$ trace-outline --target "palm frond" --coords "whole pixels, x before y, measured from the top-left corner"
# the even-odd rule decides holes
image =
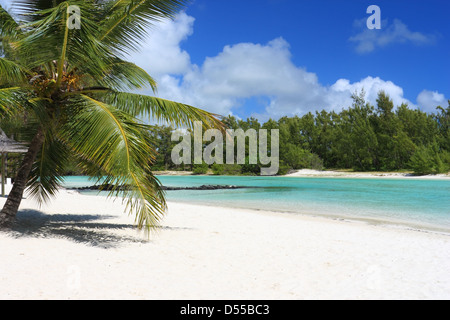
[[[18,24],[10,14],[0,5],[0,40],[4,37],[9,37],[14,38],[17,34],[19,31],[19,26]]]
[[[29,22],[35,21],[37,18],[36,12],[39,12],[45,10],[50,9],[61,4],[67,0],[15,0],[12,3],[12,9],[19,17],[20,15],[21,20]]]
[[[99,40],[114,49],[116,53],[127,54],[138,50],[140,43],[145,37],[150,27],[158,22],[168,18],[173,18],[175,14],[185,7],[187,0],[118,0],[110,2],[105,15],[100,26]]]
[[[144,70],[133,63],[122,60],[123,59],[115,58],[110,64],[106,66],[105,75],[103,79],[99,83],[100,85],[112,88],[118,90],[132,90],[150,87],[155,93],[156,89],[156,81]]]
[[[0,89],[0,118],[2,118],[17,115],[15,114],[20,113],[24,110],[24,106],[27,102],[27,97],[26,93],[22,88],[18,87],[11,87],[7,88]]]
[[[70,150],[68,148],[62,141],[58,139],[55,131],[50,128],[46,128],[45,140],[36,160],[33,165],[28,183],[28,189],[32,197],[41,205],[47,202],[50,198],[55,196],[63,181],[63,178],[70,154]]]
[[[60,12],[62,11],[57,8],[43,12],[32,12],[34,13],[29,15],[36,17],[36,21],[30,22],[22,26],[26,31],[23,36],[16,44],[16,51],[20,53],[21,63],[27,65],[30,70],[31,69],[45,64],[52,61],[57,61],[60,53],[61,49],[58,50],[58,44],[62,43],[61,37],[62,25],[61,21],[63,18]],[[41,18],[38,21],[37,17]]]
[[[21,33],[18,23],[14,19],[0,4],[0,56],[5,56],[10,57],[13,50],[11,47]]]
[[[90,163],[102,169],[106,176],[105,182],[115,186],[110,192],[110,196],[117,196],[123,185],[130,186],[130,189],[125,190],[123,195],[127,208],[130,212],[135,213],[137,226],[141,229],[145,227],[149,230],[157,226],[164,213],[166,206],[164,194],[157,179],[151,174],[149,168],[151,161],[155,156],[155,151],[151,148],[146,135],[147,126],[141,124],[130,115],[105,103],[84,95],[69,96],[70,104],[76,107],[76,114],[67,124],[63,134],[73,151]]]
[[[62,2],[58,5],[49,9],[31,13],[37,18],[23,26],[28,30],[17,44],[17,49],[23,53],[23,59],[30,69],[36,67],[40,67],[56,61],[58,65],[58,76],[69,69],[77,68],[80,74],[87,74],[99,80],[103,77],[108,64],[113,57],[107,48],[99,42],[97,37],[98,29],[95,13],[95,7],[91,6],[90,2],[75,0],[69,3],[79,6],[83,13],[81,16],[81,22],[82,28],[70,30],[67,25],[67,11],[69,2]]]
[[[4,58],[0,58],[0,86],[7,84],[12,85],[20,85],[25,82],[27,78],[27,73],[30,72],[20,65],[14,62]]]
[[[223,123],[219,120],[219,116],[189,105],[176,102],[160,98],[131,93],[108,91],[108,92],[96,94],[96,98],[102,101],[128,113],[136,117],[146,117],[151,120],[161,121],[176,126],[182,126],[193,129],[195,121],[202,122],[203,128],[213,128],[224,129]]]

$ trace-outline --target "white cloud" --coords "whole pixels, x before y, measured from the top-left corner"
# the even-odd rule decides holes
[[[422,111],[429,112],[435,112],[437,106],[442,106],[440,107],[446,108],[448,105],[448,99],[445,98],[444,94],[440,94],[440,93],[436,91],[432,92],[434,91],[423,90],[418,96],[417,98],[417,102],[419,107]]]
[[[389,95],[393,102],[395,107],[405,103],[414,108],[415,106],[412,102],[405,98],[403,89],[391,81],[387,81],[383,80],[378,77],[373,77],[369,76],[357,82],[350,83],[350,81],[345,79],[341,79],[331,86],[328,92],[328,99],[333,99],[340,101],[341,105],[336,105],[335,108],[341,106],[346,107],[351,106],[352,103],[351,96],[355,91],[360,92],[363,88],[366,93],[366,101],[370,102],[370,103],[375,106],[379,91],[384,91]]]
[[[378,48],[385,47],[391,44],[400,43],[411,43],[415,45],[422,45],[433,44],[436,40],[436,36],[434,35],[411,31],[403,22],[397,19],[394,19],[392,24],[389,24],[387,20],[382,20],[382,28],[378,30],[376,29],[371,30],[366,27],[366,19],[355,21],[355,27],[363,30],[354,36],[350,37],[349,41],[356,43],[356,51],[362,54],[371,52]]]
[[[201,67],[193,66],[184,76],[181,82],[178,82],[178,93],[185,97],[188,102],[218,113],[228,114],[232,108],[237,106],[246,99],[254,97],[268,97],[268,101],[266,107],[274,113],[289,111],[294,108],[306,108],[306,105],[316,103],[320,96],[320,86],[316,75],[296,66],[292,63],[288,44],[283,38],[278,38],[265,45],[246,43],[242,43],[231,46],[226,46],[221,53],[214,57],[207,58]],[[172,83],[176,82],[172,78]]]
[[[215,56],[206,58],[201,66],[192,64],[188,54],[180,49],[179,43],[192,33],[194,20],[183,13],[175,21],[154,30],[152,39],[143,45],[146,49],[142,54],[133,56],[133,60],[155,76],[155,70],[159,86],[158,95],[161,97],[190,104],[222,115],[242,113],[240,109],[248,99],[258,100],[260,104],[252,113],[262,119],[275,118],[287,115],[303,114],[307,112],[324,109],[331,110],[339,110],[352,105],[351,94],[364,88],[368,101],[375,105],[378,92],[383,90],[390,95],[396,106],[402,103],[414,104],[404,98],[404,90],[393,82],[370,76],[353,83],[346,79],[340,79],[330,86],[325,86],[320,83],[316,74],[296,65],[292,62],[289,43],[281,37],[264,44],[244,43],[225,46],[222,51]]]
[[[190,67],[190,57],[188,53],[180,49],[180,43],[193,33],[193,26],[195,19],[181,12],[175,21],[163,23],[159,23],[151,33],[147,40],[143,42],[140,52],[133,55],[132,59],[136,64],[149,72],[152,76],[159,77],[168,74],[183,74],[187,72]]]

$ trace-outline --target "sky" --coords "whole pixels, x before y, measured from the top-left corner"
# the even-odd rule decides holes
[[[126,58],[148,71],[158,82],[157,96],[189,104],[222,115],[232,115],[243,119],[253,116],[263,121],[323,110],[338,111],[351,106],[351,94],[364,88],[367,101],[375,105],[378,92],[382,90],[389,94],[395,105],[405,104],[432,113],[438,105],[446,107],[450,98],[450,26],[448,22],[450,0],[315,0],[193,0],[173,21],[167,20],[154,26],[149,32],[149,37],[142,44],[141,51]],[[371,4],[380,7],[381,29],[369,29],[366,22],[374,14],[366,11]],[[9,4],[11,0],[0,0],[0,5]],[[146,94],[154,94],[149,90],[141,90]]]

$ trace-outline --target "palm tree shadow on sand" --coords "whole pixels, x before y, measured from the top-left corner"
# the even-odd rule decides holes
[[[88,214],[83,215],[75,214],[62,214],[48,215],[36,210],[20,210],[17,216],[17,219],[10,232],[13,237],[20,238],[24,237],[45,238],[61,238],[95,247],[107,249],[114,248],[122,246],[126,243],[147,243],[151,240],[142,233],[138,233],[137,228],[130,224],[126,224],[108,223],[107,221],[116,217],[112,216]],[[133,236],[120,231],[135,230],[137,236]],[[170,227],[162,227],[159,229],[166,229]]]

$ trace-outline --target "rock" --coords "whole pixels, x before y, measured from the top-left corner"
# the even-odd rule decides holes
[[[162,186],[162,189],[168,191],[191,190],[217,190],[232,189],[236,189],[251,188],[246,186],[223,185],[203,185],[198,187],[170,187]],[[106,184],[102,185],[97,185],[84,187],[74,188],[70,188],[76,190],[92,190],[109,191],[114,190],[114,185]],[[127,190],[131,187],[127,185],[123,185],[116,187],[115,191]]]

